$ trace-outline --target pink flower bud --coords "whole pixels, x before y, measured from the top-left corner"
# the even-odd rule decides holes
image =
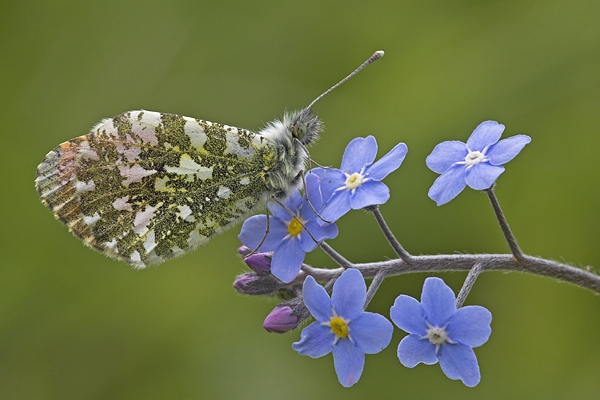
[[[271,262],[272,256],[267,253],[256,253],[245,258],[244,261],[248,266],[250,268],[258,274],[261,275],[266,275],[270,274],[271,266]]]
[[[280,334],[285,333],[293,329],[297,326],[298,322],[298,317],[292,314],[293,311],[291,307],[278,305],[271,312],[265,319],[263,325],[264,329],[271,333],[278,333]]]

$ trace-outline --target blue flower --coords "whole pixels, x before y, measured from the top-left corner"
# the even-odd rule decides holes
[[[421,362],[431,365],[439,361],[443,372],[452,380],[460,379],[466,386],[472,387],[477,385],[481,379],[477,360],[472,348],[480,346],[487,341],[491,333],[490,325],[492,317],[488,310],[480,306],[468,306],[456,309],[454,292],[439,278],[426,278],[424,285],[420,303],[412,297],[404,295],[397,297],[390,314],[392,321],[401,329],[409,333],[400,343],[398,349],[399,360],[404,366],[412,368]]]
[[[386,318],[378,314],[363,311],[366,298],[366,286],[361,273],[355,269],[348,269],[342,273],[339,279],[335,282],[331,299],[327,294],[326,290],[316,282],[312,276],[307,277],[303,286],[304,303],[316,321],[302,331],[300,341],[293,343],[292,347],[300,354],[315,358],[319,358],[333,351],[335,369],[339,382],[346,387],[352,386],[359,380],[363,370],[365,358],[365,354],[374,354],[381,351],[389,345],[393,331],[393,326]]]
[[[299,272],[307,252],[313,251],[322,240],[336,237],[338,233],[337,227],[333,224],[322,226],[317,223],[317,217],[312,207],[318,209],[323,205],[319,184],[319,178],[313,174],[306,174],[306,188],[310,203],[297,191],[285,199],[284,204],[288,210],[277,204],[270,204],[269,208],[273,215],[268,218],[268,232],[265,237],[267,225],[267,215],[258,215],[251,217],[245,221],[238,237],[241,242],[249,248],[264,252],[274,251],[271,262],[271,273],[285,283],[291,282]],[[290,215],[289,209],[295,215]]]
[[[518,135],[499,141],[505,126],[494,121],[485,121],[476,128],[468,139],[466,144],[459,141],[446,141],[438,144],[427,158],[426,163],[430,169],[441,175],[436,180],[430,189],[428,195],[439,206],[448,202],[458,195],[467,185],[476,190],[484,190],[489,189],[504,170],[503,164],[513,159],[531,139],[528,135]]]
[[[341,170],[330,168],[316,168],[311,171],[321,177],[321,190],[325,203],[324,208],[318,212],[322,218],[319,223],[324,224],[328,221],[332,222],[337,220],[351,209],[361,209],[366,207],[385,203],[390,197],[389,188],[380,181],[400,166],[407,153],[407,147],[404,143],[400,143],[378,161],[374,163],[377,151],[376,139],[371,135],[366,138],[355,138],[347,146],[342,159]]]

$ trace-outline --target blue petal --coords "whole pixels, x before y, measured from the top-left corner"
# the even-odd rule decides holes
[[[411,334],[403,338],[399,344],[397,354],[400,361],[405,367],[412,368],[421,362],[428,365],[434,364],[438,362],[435,352],[435,345],[431,343],[428,339],[421,339],[415,335]]]
[[[276,277],[285,283],[289,283],[297,276],[305,257],[305,253],[302,249],[297,239],[293,238],[289,238],[282,241],[278,247],[274,250],[271,267],[271,273]]]
[[[378,353],[387,347],[391,341],[393,330],[393,326],[386,318],[379,314],[367,312],[362,312],[359,316],[350,322],[350,334],[356,345],[360,351],[366,354],[374,354]]]
[[[489,148],[485,155],[489,158],[491,164],[496,165],[501,165],[513,159],[522,149],[525,145],[531,142],[531,138],[526,135],[518,135],[502,140]]]
[[[305,228],[296,238],[301,248],[305,252],[311,252],[317,247],[319,242],[317,241],[316,237],[310,235]],[[310,229],[315,226],[319,226],[314,220],[310,223],[305,225],[312,235],[314,229]]]
[[[495,144],[500,138],[505,127],[495,121],[484,121],[475,129],[467,141],[466,146],[472,151],[483,151],[487,145],[488,146]]]
[[[322,326],[318,322],[314,322],[302,330],[300,341],[292,344],[292,348],[301,355],[306,355],[312,358],[319,358],[329,353],[332,349],[335,335],[331,331],[330,327]]]
[[[320,230],[315,231],[317,232],[316,236],[319,241],[321,241],[325,239],[332,239],[336,237],[337,237],[339,230],[338,232],[338,228],[334,223],[320,226]]]
[[[299,191],[295,189],[295,191],[288,195],[283,201],[283,205],[285,205],[285,208],[278,203],[274,202],[269,203],[269,208],[274,216],[278,217],[284,221],[290,221],[293,217],[286,208],[290,210],[295,213],[300,209],[300,207],[303,203],[303,198]]]
[[[446,285],[442,279],[435,277],[426,278],[423,288],[421,299],[421,303],[428,321],[432,325],[439,327],[445,326],[456,313],[456,301],[454,293],[450,287]]]
[[[364,366],[365,358],[365,354],[361,352],[347,339],[341,339],[333,348],[334,366],[339,382],[345,387],[349,387],[356,383],[360,379]]]
[[[287,223],[292,220],[293,217],[288,210],[287,210],[279,204],[274,202],[271,202],[268,207],[272,215],[272,216],[280,220],[285,222],[287,227]],[[295,212],[298,210],[294,209],[290,209],[291,211]]]
[[[265,237],[266,228],[267,224],[265,215],[257,215],[249,218],[243,223],[241,231],[238,237],[241,242],[250,249],[255,250],[264,238],[264,241],[259,250],[262,251],[272,251],[278,246],[281,241],[288,233],[287,228],[287,224],[276,217],[272,216],[269,217],[269,231]]]
[[[316,168],[312,169],[312,173],[318,175],[321,179],[320,186],[323,202],[326,203],[329,199],[333,192],[337,189],[345,186],[346,176],[341,170],[333,168]]]
[[[274,201],[273,201],[268,204],[268,207],[272,215],[273,216],[285,222],[286,223],[292,220],[293,216],[289,211],[280,204]],[[291,211],[295,213],[298,211],[298,206],[293,207],[289,208],[285,201],[283,204]]]
[[[351,208],[350,196],[350,192],[344,188],[333,193],[323,208],[319,213],[322,219],[318,221],[320,225],[324,225],[328,223],[324,221],[335,222],[342,216],[348,212]]]
[[[333,288],[332,303],[334,309],[340,317],[351,320],[359,316],[364,309],[366,298],[366,285],[362,274],[357,269],[351,268],[342,273],[335,283]]]
[[[367,169],[369,178],[379,181],[385,178],[389,174],[399,168],[405,157],[408,150],[406,144],[400,143],[393,148],[393,149]]]
[[[303,203],[302,209],[303,213],[303,218],[309,219],[315,217],[314,210],[318,210],[322,207],[323,203],[320,186],[320,178],[317,174],[309,173],[305,175],[306,189],[308,196],[308,201],[312,204],[312,208],[310,204],[306,204],[306,199]],[[313,215],[311,217],[309,213]]]
[[[352,209],[361,209],[368,206],[383,204],[389,199],[390,195],[389,188],[384,183],[374,180],[370,180],[365,182],[359,187],[356,190],[354,194],[350,196],[350,202]]]
[[[505,168],[501,166],[492,165],[486,162],[482,162],[466,170],[466,174],[465,181],[468,186],[476,190],[484,190],[489,189],[500,175],[504,172]]]
[[[466,186],[465,177],[466,172],[464,165],[454,165],[438,177],[428,192],[428,196],[440,206],[447,203],[457,196]]]
[[[479,306],[467,306],[458,309],[451,321],[446,330],[450,339],[454,341],[473,348],[480,346],[487,341],[491,333],[491,329],[490,324],[492,319],[492,315],[486,308]]]
[[[298,216],[304,221],[314,220],[317,218],[313,207],[318,210],[323,204],[310,203],[305,199],[302,204],[302,206],[299,211],[300,211]],[[320,190],[317,189],[318,193],[317,195],[311,195],[309,192],[309,196],[313,197],[317,199],[320,198]]]
[[[480,371],[476,357],[472,349],[458,344],[445,344],[440,347],[438,356],[442,370],[448,378],[455,380],[460,379],[467,387],[474,387],[480,382]]]
[[[300,235],[300,245],[304,251],[309,252],[315,249],[319,243],[326,239],[331,239],[336,237],[338,233],[338,227],[334,224],[329,224],[321,226],[315,221],[310,221],[305,224],[306,228]],[[307,233],[310,232],[310,235]]]
[[[332,307],[330,298],[326,291],[322,286],[318,284],[312,276],[308,276],[303,283],[303,297],[304,303],[314,318],[319,322],[329,322],[332,316]]]
[[[443,173],[455,163],[464,160],[468,153],[468,150],[464,142],[456,141],[446,141],[437,145],[432,152],[426,159],[426,165],[433,171],[439,174]]]
[[[372,163],[375,159],[377,151],[377,144],[375,139],[372,135],[365,138],[356,138],[351,141],[346,148],[342,159],[341,170],[349,174],[360,171],[365,165]]]
[[[425,312],[421,304],[415,299],[406,295],[401,295],[396,298],[395,302],[390,311],[390,316],[393,322],[401,329],[411,334],[416,334],[419,338],[427,334],[427,327],[424,321]]]

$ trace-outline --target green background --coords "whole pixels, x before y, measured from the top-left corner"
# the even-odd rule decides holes
[[[426,195],[436,176],[423,162],[435,145],[444,140],[465,140],[479,123],[490,118],[506,125],[505,137],[524,132],[534,139],[499,177],[497,195],[524,252],[585,267],[599,265],[599,221],[600,1],[553,1],[253,1],[112,1],[0,1],[0,356],[0,399],[109,399],[366,398],[597,398],[600,393],[600,298],[590,292],[546,278],[515,273],[484,273],[466,302],[486,306],[494,315],[490,341],[477,350],[483,381],[474,390],[446,378],[437,365],[404,369],[396,358],[396,346],[404,334],[396,329],[391,345],[380,354],[367,356],[363,377],[352,389],[344,389],[336,380],[331,355],[315,360],[297,355],[291,348],[300,331],[275,336],[262,330],[262,320],[277,303],[270,299],[241,297],[230,286],[236,274],[245,270],[236,253],[238,226],[198,251],[141,273],[82,246],[40,203],[33,185],[36,165],[58,143],[86,133],[97,121],[134,108],[170,112],[257,130],[287,109],[300,109],[380,48],[386,56],[315,105],[327,128],[311,154],[318,163],[338,166],[347,142],[357,136],[376,135],[382,155],[401,140],[410,148],[402,167],[386,179],[393,197],[381,210],[404,247],[415,254],[508,252],[485,195],[468,189],[444,207],[438,207]],[[340,236],[329,243],[352,261],[374,261],[394,257],[369,214],[354,211],[339,222]],[[387,279],[369,309],[387,316],[396,296],[405,293],[419,298],[425,273]],[[465,273],[450,273],[441,276],[458,292]],[[316,266],[334,267],[318,250],[307,259]]]

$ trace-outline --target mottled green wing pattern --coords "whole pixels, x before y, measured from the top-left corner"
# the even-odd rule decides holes
[[[250,131],[177,115],[145,111],[131,111],[110,119],[105,119],[93,128],[91,133],[63,143],[47,154],[37,169],[36,186],[43,203],[77,236],[87,245],[108,255],[125,261],[137,268],[157,264],[195,248],[233,225],[240,219],[251,214],[254,208],[266,197],[268,173],[275,163],[275,151],[265,138]]]

